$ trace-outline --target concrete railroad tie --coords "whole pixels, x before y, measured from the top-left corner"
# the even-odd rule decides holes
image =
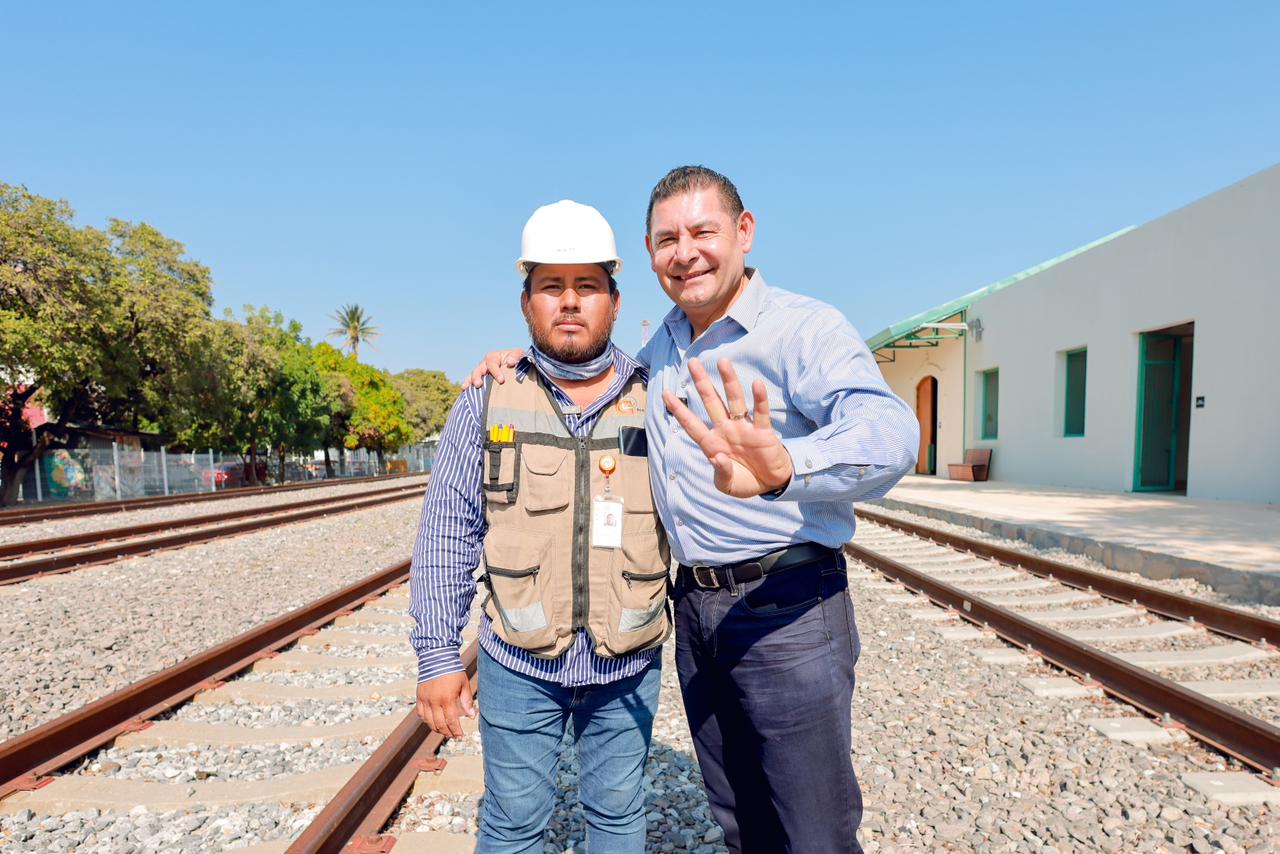
[[[1116,656],[1132,664],[1152,668],[1173,668],[1233,664],[1268,658],[1277,654],[1274,650],[1264,649],[1239,641],[1193,650],[1159,651],[1147,651],[1120,653]]]
[[[386,737],[403,719],[410,706],[406,700],[404,709],[398,714],[394,713],[353,720],[334,725],[254,727],[169,720],[159,721],[144,730],[124,734],[115,739],[114,745],[119,748],[199,745],[222,747],[239,747],[258,744],[296,745],[309,743],[316,739],[326,740],[361,739],[367,737]]]
[[[0,802],[0,814],[10,814],[29,809],[45,816],[92,809],[127,812],[140,805],[154,812],[260,803],[319,804],[329,801],[363,763],[354,762],[302,774],[277,776],[267,779],[170,783],[69,775],[59,777],[41,789],[16,793]],[[436,791],[451,794],[480,794],[483,790],[483,759],[477,755],[449,756],[447,768],[440,774],[419,774],[413,788],[414,794]]]
[[[358,658],[341,657],[309,652],[294,651],[283,653],[275,657],[262,659],[254,663],[252,668],[253,672],[290,672],[384,668],[401,668],[416,665],[417,661],[416,657],[411,655]]]
[[[475,837],[467,834],[456,834],[443,831],[420,831],[397,835],[394,850],[398,854],[471,854],[475,849]],[[238,849],[238,854],[283,854],[291,843],[287,840],[273,840],[273,841]]]
[[[390,683],[375,685],[352,685],[313,687],[279,685],[263,682],[234,682],[196,695],[191,702],[202,704],[234,703],[238,701],[267,704],[306,700],[333,701],[352,699],[379,699],[385,697],[415,697],[416,680],[407,679]]]

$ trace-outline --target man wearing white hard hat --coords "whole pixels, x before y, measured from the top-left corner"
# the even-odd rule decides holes
[[[592,854],[644,851],[646,823],[641,785],[658,701],[661,645],[671,631],[668,589],[669,550],[650,492],[645,429],[647,373],[609,337],[621,303],[615,278],[622,266],[611,227],[594,208],[565,200],[537,209],[524,228],[517,272],[524,278],[520,302],[533,342],[504,380],[463,390],[444,428],[424,503],[411,569],[411,639],[419,657],[418,713],[435,732],[462,736],[461,715],[477,715],[458,650],[477,586],[472,574],[483,556],[484,605],[479,627],[479,726],[483,747],[486,789],[479,821],[478,852],[539,852],[556,796],[556,765],[570,719],[581,771],[578,781]]]
[[[856,835],[863,804],[851,758],[851,704],[860,645],[841,547],[856,529],[853,502],[882,497],[915,463],[919,426],[910,408],[887,387],[867,347],[849,321],[834,307],[766,283],[761,272],[745,263],[756,237],[756,222],[728,177],[702,166],[682,166],[668,172],[650,192],[645,239],[652,270],[674,306],[637,357],[649,372],[649,456],[656,500],[677,564],[673,586],[676,670],[709,805],[731,854],[790,852],[861,852]],[[500,372],[508,354],[497,350],[476,373]]]

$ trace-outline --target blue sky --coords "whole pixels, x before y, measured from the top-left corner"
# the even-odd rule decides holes
[[[1280,160],[1280,3],[1232,3],[524,4],[131,3],[7,4],[0,8],[6,122],[0,141],[0,179],[72,202],[82,223],[101,225],[109,215],[152,223],[213,269],[218,308],[265,303],[302,322],[310,337],[322,338],[336,306],[358,301],[383,332],[365,359],[387,369],[440,368],[456,379],[489,347],[526,342],[514,269],[522,224],[535,207],[565,197],[593,204],[613,222],[624,259],[623,309],[614,340],[634,351],[643,318],[658,322],[670,306],[647,267],[642,218],[651,186],[670,166],[702,162],[732,177],[758,221],[754,262],[773,284],[833,302],[868,337],[888,324],[1131,224],[1140,224]]]

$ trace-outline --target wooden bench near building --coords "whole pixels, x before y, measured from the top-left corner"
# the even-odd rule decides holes
[[[986,481],[988,478],[992,453],[992,449],[966,449],[964,463],[948,464],[948,475],[951,480],[968,481]]]

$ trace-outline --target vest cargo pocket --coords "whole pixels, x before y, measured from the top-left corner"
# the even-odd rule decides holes
[[[669,556],[663,539],[656,531],[656,518],[649,516],[628,516],[624,530],[623,548],[616,551],[610,583],[612,595],[606,618],[608,624],[597,629],[596,636],[609,651],[616,655],[655,645],[665,639],[670,630],[668,603]]]
[[[574,477],[573,465],[566,467],[564,462],[572,456],[572,450],[526,443],[522,448],[523,479],[522,488],[525,509],[531,512],[558,510],[568,506]]]
[[[548,580],[541,571],[554,541],[549,535],[505,529],[491,529],[484,544],[487,581],[490,593],[489,614],[500,638],[512,644],[533,651],[551,644],[556,640],[554,603],[546,594]]]

